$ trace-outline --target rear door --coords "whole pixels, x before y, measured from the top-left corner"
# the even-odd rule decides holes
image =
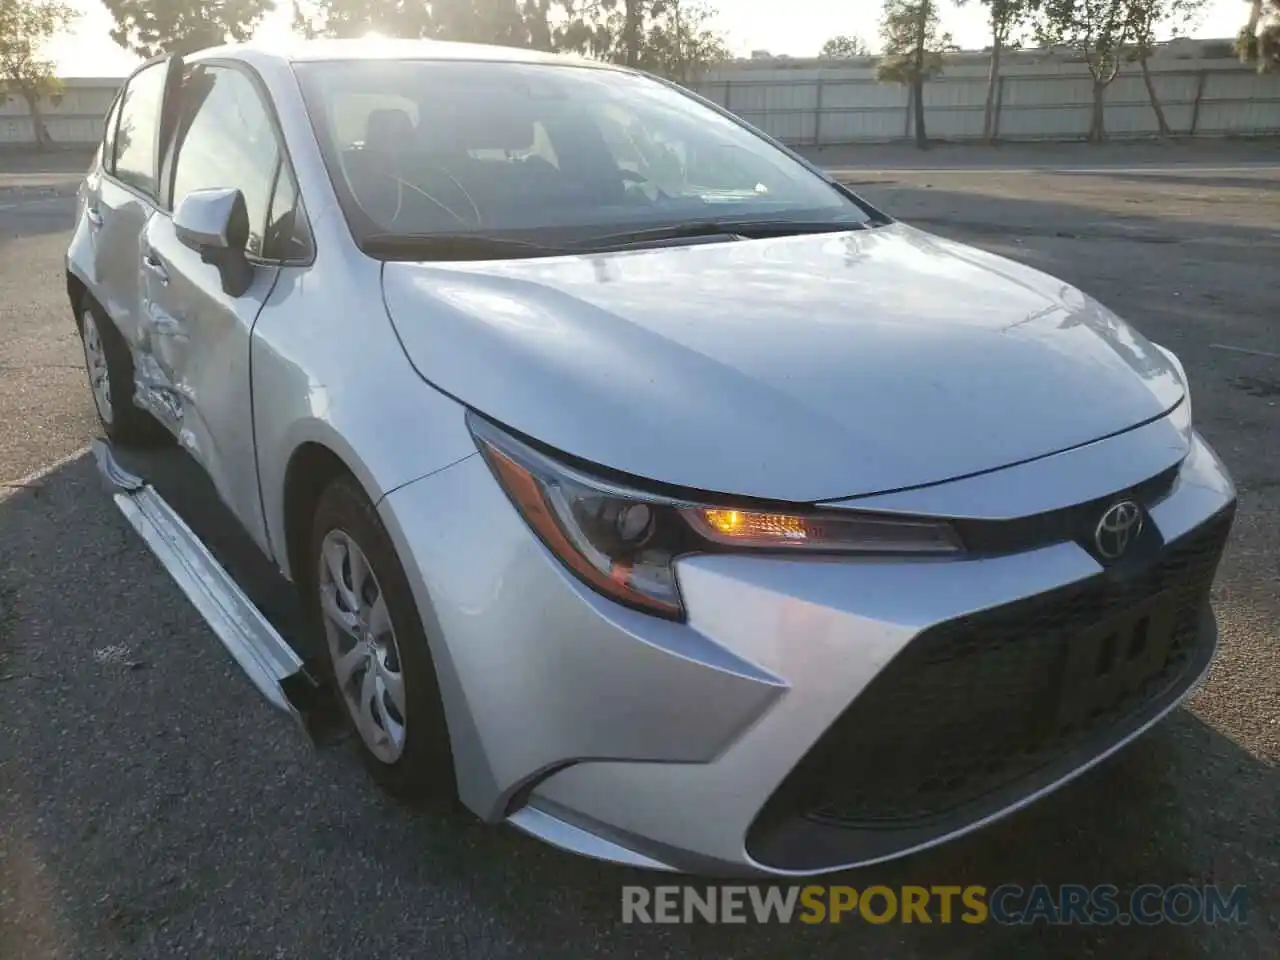
[[[91,285],[97,297],[131,346],[137,346],[142,305],[139,271],[144,227],[157,207],[157,196],[161,116],[168,61],[157,61],[140,69],[128,81],[108,119],[110,125],[104,138],[101,169],[87,181],[85,218],[91,236]]]
[[[268,549],[261,509],[253,434],[250,362],[252,328],[278,277],[281,263],[309,254],[309,245],[297,246],[297,234],[309,235],[293,215],[298,209],[296,185],[266,92],[247,66],[228,61],[196,64],[184,68],[172,149],[165,167],[171,203],[150,219],[143,243],[143,274],[152,313],[147,322],[164,333],[164,349],[155,356],[171,387],[178,440],[207,471],[220,496],[264,551]],[[178,239],[171,215],[190,191],[208,188],[238,188],[243,194],[251,225],[246,255],[253,268],[250,286],[238,296],[225,292],[220,270]],[[287,212],[288,228],[281,227]]]

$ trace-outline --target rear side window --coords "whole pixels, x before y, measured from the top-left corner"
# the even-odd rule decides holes
[[[113,172],[118,180],[141,191],[151,197],[155,198],[158,178],[156,166],[159,129],[167,63],[161,62],[147,67],[132,77],[125,90],[119,110],[120,116],[113,147]]]
[[[249,254],[261,255],[276,174],[282,153],[267,109],[251,79],[238,69],[217,66],[195,68],[184,80],[182,91],[182,115],[174,171],[172,196],[175,210],[189,191],[210,188],[239,188],[244,195],[250,224]]]
[[[114,159],[116,139],[116,128],[120,110],[121,97],[117,97],[113,102],[105,121],[103,138],[100,153],[102,165],[109,173],[114,171]]]

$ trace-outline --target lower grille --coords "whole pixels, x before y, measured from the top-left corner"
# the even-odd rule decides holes
[[[1180,683],[1194,662],[1209,590],[1233,519],[1230,509],[1164,548],[1151,566],[1121,576],[1111,571],[1079,584],[952,621],[924,631],[897,656],[820,739],[779,788],[753,827],[747,843],[781,821],[794,818],[863,831],[927,831],[931,822],[945,821],[959,807],[970,807],[1095,742],[1109,746],[1108,735]]]

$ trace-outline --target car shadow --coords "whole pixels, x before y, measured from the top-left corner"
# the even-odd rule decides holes
[[[1116,884],[1123,892],[1145,883],[1247,885],[1251,910],[1245,925],[1023,928],[955,923],[873,925],[847,916],[840,925],[646,925],[621,923],[621,885],[677,883],[682,879],[578,859],[450,808],[404,805],[378,792],[346,745],[308,749],[292,726],[269,711],[116,510],[86,455],[0,493],[0,807],[1,956],[265,956],[408,955],[413,956],[838,958],[1045,956],[1244,957],[1277,955],[1276,865],[1280,860],[1280,772],[1185,708],[1105,764],[1025,811],[941,848],[822,881],[853,885]],[[1225,690],[1200,696],[1252,696],[1250,691]]]

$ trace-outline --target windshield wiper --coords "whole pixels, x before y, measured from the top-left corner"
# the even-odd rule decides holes
[[[378,259],[397,260],[441,259],[455,261],[566,255],[576,255],[678,239],[724,236],[734,238],[759,238],[809,233],[832,233],[864,229],[869,225],[863,221],[762,219],[758,220],[704,220],[591,236],[562,246],[553,246],[522,239],[467,233],[375,233],[362,236],[358,245],[363,252]]]
[[[472,260],[560,255],[580,252],[513,238],[494,237],[481,234],[449,233],[411,234],[375,233],[361,237],[358,245],[363,252],[380,259],[418,260],[423,259]]]
[[[700,220],[665,226],[593,236],[574,243],[574,248],[605,249],[612,247],[690,238],[725,236],[751,239],[811,233],[833,233],[865,229],[869,224],[864,221],[814,220],[792,220],[775,218],[755,220]]]

